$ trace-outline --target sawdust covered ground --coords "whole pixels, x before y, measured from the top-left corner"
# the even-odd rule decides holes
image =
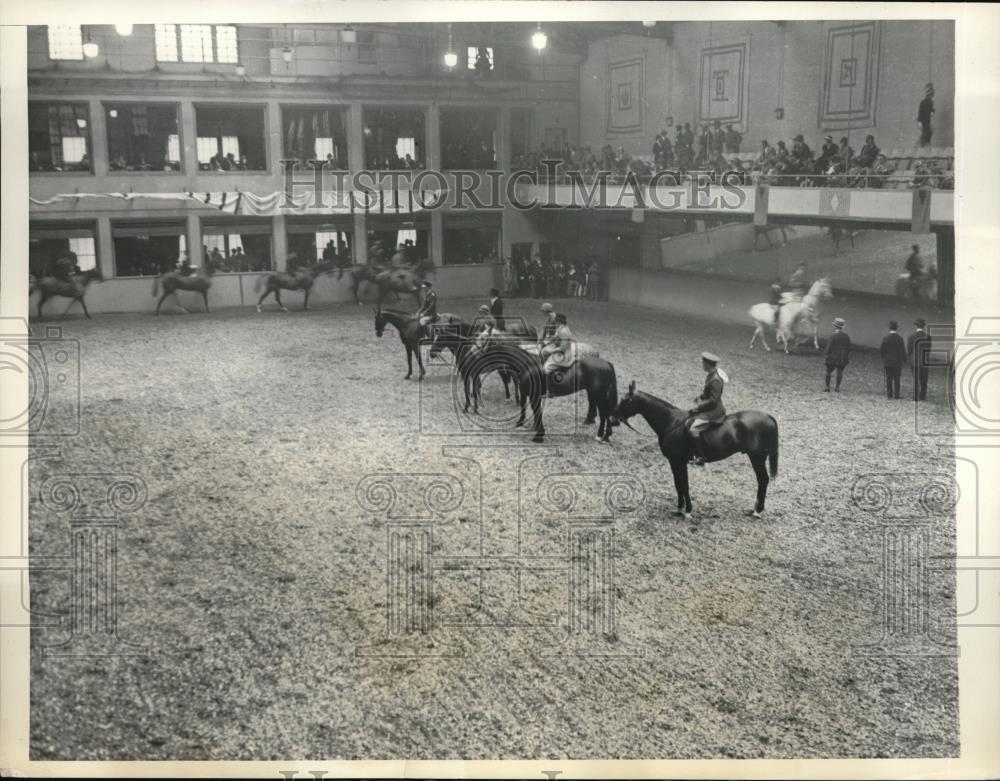
[[[487,381],[485,415],[506,433],[486,434],[455,414],[448,367],[432,366],[425,382],[404,381],[405,358],[395,331],[376,340],[370,307],[318,305],[312,312],[102,316],[63,322],[65,335],[81,340],[83,432],[62,444],[61,457],[34,461],[32,492],[55,473],[138,473],[149,490],[145,507],[120,519],[117,560],[119,636],[149,648],[148,656],[66,658],[42,654],[42,646],[66,638],[64,630],[35,628],[32,641],[31,752],[33,759],[503,758],[954,757],[958,750],[956,661],[950,656],[877,656],[863,651],[882,636],[882,551],[879,518],[855,507],[850,492],[859,475],[951,474],[953,455],[916,431],[913,402],[885,400],[877,356],[855,353],[841,394],[823,394],[821,358],[747,351],[750,329],[586,302],[560,302],[576,333],[614,362],[620,380],[683,405],[701,389],[700,351],[718,352],[731,379],[724,398],[730,410],[753,408],[774,414],[781,428],[780,465],[763,520],[747,518],[756,486],[747,460],[739,456],[692,473],[693,521],[675,518],[672,480],[653,439],[618,427],[610,446],[597,445],[573,400],[555,399],[545,410],[549,441],[540,447],[514,430],[497,378]],[[432,629],[433,655],[407,659],[387,637],[389,550],[392,529],[429,523],[431,555],[430,567],[404,566],[434,582],[412,604]],[[604,591],[584,599],[582,633],[568,643],[569,589],[586,555],[568,543],[578,525],[613,530],[613,570],[594,577]],[[930,620],[954,640],[953,518],[947,513],[932,522],[928,548],[937,565],[928,594]],[[33,557],[70,553],[68,519],[33,500],[30,533]],[[69,610],[69,573],[35,570],[31,602],[39,618]],[[587,612],[606,604],[614,596],[615,640],[602,643],[586,630]],[[616,479],[639,487],[609,521],[601,493]],[[932,380],[931,400],[922,411],[940,423],[948,413],[941,380]],[[508,301],[508,313],[538,321],[538,301]],[[451,302],[445,308],[470,316],[478,302]],[[576,491],[573,508],[559,498],[562,490]],[[397,493],[390,508],[379,481]]]

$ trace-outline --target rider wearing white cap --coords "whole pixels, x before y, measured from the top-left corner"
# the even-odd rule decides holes
[[[705,460],[701,452],[701,433],[709,425],[722,421],[727,414],[722,401],[724,385],[728,378],[717,366],[720,361],[719,356],[705,351],[702,355],[702,367],[707,374],[703,391],[695,400],[695,406],[689,410],[689,428],[695,453],[694,465],[704,465]]]

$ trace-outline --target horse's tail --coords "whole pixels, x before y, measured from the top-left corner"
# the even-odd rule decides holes
[[[778,471],[778,452],[779,448],[778,425],[773,416],[769,416],[773,424],[773,428],[771,431],[767,447],[768,451],[770,478],[776,478]]]
[[[152,296],[156,296],[158,293],[160,278],[159,276],[155,276],[152,291]]]
[[[609,360],[608,364],[611,370],[611,382],[608,391],[607,396],[610,412],[613,414],[618,404],[618,392],[616,371],[612,363]]]

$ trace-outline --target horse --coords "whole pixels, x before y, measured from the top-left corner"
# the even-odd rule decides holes
[[[426,374],[422,361],[420,349],[420,342],[423,335],[423,330],[420,326],[418,318],[411,313],[378,307],[375,311],[375,333],[378,338],[382,337],[386,325],[392,325],[398,332],[407,354],[408,372],[403,379],[409,379],[412,375],[412,358],[415,353],[420,371],[418,380],[422,380]],[[462,321],[457,316],[445,313],[441,313],[431,327],[432,334],[440,327],[458,324]]]
[[[769,414],[752,410],[727,415],[724,420],[703,430],[701,437],[704,459],[711,462],[723,460],[737,453],[747,453],[757,479],[757,497],[751,516],[759,519],[764,510],[767,488],[771,479],[777,477],[779,444],[777,421]],[[691,436],[685,423],[689,417],[688,412],[650,394],[637,391],[634,380],[614,411],[612,426],[622,422],[631,429],[628,419],[636,414],[641,415],[656,433],[661,451],[670,463],[678,499],[676,514],[690,520],[692,507],[688,479],[688,463],[694,452]]]
[[[775,229],[780,230],[782,237],[782,242],[781,246],[787,245],[787,234],[783,225],[754,225],[754,238],[752,251],[757,253],[757,247],[758,239],[762,234],[766,239],[770,248],[773,249],[774,245],[770,238],[770,232]]]
[[[155,314],[159,315],[161,306],[166,297],[173,295],[176,302],[184,313],[188,313],[187,309],[181,305],[176,295],[176,290],[196,291],[201,293],[204,301],[206,314],[210,311],[208,306],[207,291],[212,283],[213,270],[200,268],[193,273],[187,276],[175,271],[167,272],[155,279],[152,291],[153,296],[157,296],[159,284],[162,284],[163,292],[157,303]]]
[[[471,399],[477,413],[481,398],[482,373],[496,370],[502,380],[506,399],[510,399],[510,382],[514,380],[516,401],[520,402],[519,389],[515,374],[518,368],[509,366],[502,363],[484,365],[479,359],[485,351],[501,342],[506,343],[518,337],[505,335],[490,338],[485,345],[480,345],[478,337],[474,335],[474,327],[460,320],[435,329],[429,353],[430,357],[435,358],[445,349],[451,351],[455,359],[456,370],[462,378],[465,396],[464,412],[468,412],[470,404],[470,386],[472,390]],[[491,353],[494,358],[499,353]]]
[[[895,295],[899,297],[909,297],[932,301],[937,299],[937,280],[936,267],[932,267],[914,281],[908,272],[901,274],[897,279],[895,285]]]
[[[42,309],[47,300],[54,297],[64,297],[72,299],[64,312],[63,317],[68,312],[74,302],[79,302],[87,318],[91,318],[85,304],[84,297],[90,283],[94,281],[103,281],[103,276],[100,270],[96,267],[72,276],[68,279],[45,275],[38,279],[32,279],[29,285],[30,292],[39,291],[38,310],[38,319],[42,320]]]
[[[420,285],[424,277],[422,270],[414,270],[407,268],[393,268],[383,269],[366,264],[347,267],[340,267],[338,275],[339,280],[345,270],[352,276],[352,290],[356,303],[360,305],[359,289],[361,282],[368,282],[374,284],[378,289],[377,305],[381,306],[386,296],[391,292],[395,294],[398,301],[400,294],[411,295],[419,302]]]
[[[582,390],[586,391],[588,398],[588,412],[583,424],[594,424],[596,414],[601,415],[596,439],[602,443],[609,443],[611,434],[610,416],[617,403],[617,381],[614,366],[609,361],[595,357],[580,357],[566,370],[559,370],[551,378],[544,374],[542,358],[519,348],[504,344],[498,344],[483,352],[484,360],[492,359],[496,364],[497,351],[516,351],[529,358],[527,362],[510,352],[511,364],[518,367],[517,381],[520,398],[520,415],[514,427],[525,425],[526,404],[530,402],[534,416],[535,442],[543,442],[545,433],[541,408],[541,397],[549,390],[552,396],[572,395]]]
[[[266,279],[266,290],[261,294],[256,307],[256,312],[261,312],[261,304],[266,297],[273,293],[278,304],[282,311],[287,311],[280,298],[280,289],[304,291],[303,311],[308,310],[308,302],[312,286],[317,276],[322,273],[329,273],[333,270],[329,263],[320,263],[304,269],[299,269],[293,272],[272,272],[265,277],[258,276],[254,285],[254,292],[259,292]]]
[[[768,353],[771,349],[767,343],[765,334],[768,329],[776,329],[776,340],[778,344],[784,343],[785,352],[788,353],[788,338],[795,335],[795,331],[804,321],[810,325],[815,349],[819,350],[818,341],[818,301],[834,297],[827,277],[815,281],[805,296],[797,299],[793,293],[787,292],[783,294],[781,305],[777,308],[770,303],[764,302],[754,305],[748,312],[755,325],[749,346],[752,350],[759,337],[765,349]]]
[[[834,246],[834,255],[839,256],[841,242],[845,237],[850,240],[851,248],[855,249],[855,237],[861,232],[846,228],[842,228],[838,226],[832,226],[828,228],[829,236]]]

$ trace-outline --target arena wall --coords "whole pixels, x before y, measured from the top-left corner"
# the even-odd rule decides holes
[[[846,21],[788,21],[783,24],[755,22],[679,22],[673,24],[673,45],[651,37],[625,35],[593,42],[580,73],[581,143],[598,152],[604,144],[623,145],[630,154],[650,155],[653,141],[669,116],[675,125],[667,129],[673,141],[676,124],[690,122],[697,131],[701,54],[706,49],[727,46],[745,46],[748,74],[742,120],[735,123],[745,137],[741,151],[757,150],[762,139],[788,142],[800,132],[815,151],[825,133],[847,137],[856,151],[870,132],[883,150],[916,147],[918,132],[915,115],[927,81],[935,84],[934,146],[954,146],[954,23],[948,20],[936,21],[891,20],[879,23],[881,41],[871,118],[852,121],[849,127],[822,120],[820,106],[830,29],[859,24]],[[643,61],[642,95],[638,98],[646,103],[640,129],[609,133],[610,67],[636,59]],[[775,108],[784,109],[783,119],[776,118]]]
[[[617,304],[638,306],[746,325],[748,344],[754,327],[748,313],[750,307],[767,299],[767,285],[748,285],[745,280],[729,279],[686,271],[613,268],[610,275],[610,302]],[[854,344],[862,347],[877,348],[886,332],[889,319],[898,320],[902,333],[910,333],[915,317],[923,317],[930,324],[953,324],[955,318],[953,309],[911,299],[890,298],[835,290],[835,299],[822,303],[819,334],[823,339],[832,332],[831,320],[835,317],[843,317],[847,322],[846,330]],[[768,341],[773,347],[773,335],[769,334]],[[698,349],[712,349],[709,344]]]

